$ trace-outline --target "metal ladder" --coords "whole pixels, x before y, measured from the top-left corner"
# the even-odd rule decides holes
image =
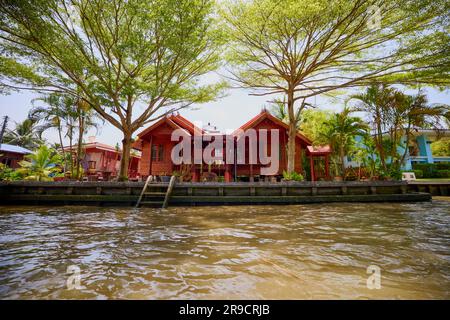
[[[176,181],[176,177],[172,176],[165,192],[161,192],[160,190],[156,191],[148,191],[150,181],[151,177],[149,176],[146,181],[135,206],[137,208],[143,205],[154,207],[158,207],[167,208],[172,191]],[[159,189],[166,187],[159,184],[151,187],[155,187]]]

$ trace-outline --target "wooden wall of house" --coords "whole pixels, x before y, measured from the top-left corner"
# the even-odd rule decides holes
[[[267,148],[269,156],[270,156],[271,145],[270,130],[277,129],[279,130],[279,149],[280,154],[278,175],[281,175],[287,168],[287,145],[288,137],[287,130],[283,127],[279,126],[268,119],[265,119],[254,127],[255,130],[259,130],[264,129],[268,130],[267,136],[268,140]],[[304,147],[301,140],[297,136],[296,141],[295,169],[295,172],[302,172],[302,151]],[[250,165],[238,165],[237,170],[237,175],[250,175]],[[254,164],[252,170],[254,175],[259,175],[261,165],[258,158],[258,164]],[[246,143],[246,163],[249,163],[249,151],[248,140]],[[259,140],[259,133],[257,133],[257,137]],[[259,149],[259,143],[258,146]]]
[[[171,151],[177,142],[171,141],[171,135],[174,129],[168,123],[163,123],[147,134],[141,137],[142,155],[138,173],[142,176],[172,174],[174,166],[171,159]],[[265,119],[253,127],[257,131],[256,138],[257,148],[259,148],[259,130],[264,129],[268,130],[267,139],[269,140],[266,147],[270,157],[271,143],[271,139],[270,130],[279,129],[279,152],[280,160],[277,175],[281,175],[287,168],[287,156],[286,149],[288,138],[286,128],[278,124],[273,122],[269,119]],[[296,142],[295,171],[302,172],[302,151],[306,146],[304,141],[297,137]],[[246,137],[245,165],[238,165],[237,170],[237,175],[250,176],[249,153],[249,143]],[[151,159],[151,145],[162,145],[164,149],[164,155],[163,159]],[[253,175],[259,175],[261,166],[258,153],[258,162],[252,166]],[[224,142],[224,149],[223,154],[226,155]],[[204,143],[205,146],[209,143]]]
[[[18,163],[24,159],[24,155],[22,154],[12,152],[4,151],[0,151],[0,163],[2,163],[6,164],[11,168],[15,169],[20,167],[20,165]]]
[[[142,155],[139,168],[139,174],[142,176],[155,175],[172,174],[173,168],[171,157],[171,151],[173,147],[176,143],[171,141],[171,135],[174,129],[168,125],[169,124],[164,123],[151,132],[151,136],[149,135],[142,138]],[[164,151],[163,160],[151,160],[151,145],[162,145]]]

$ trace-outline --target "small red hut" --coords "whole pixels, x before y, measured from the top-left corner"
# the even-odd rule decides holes
[[[95,137],[89,137],[88,143],[83,144],[83,160],[81,161],[85,176],[95,177],[99,177],[104,180],[108,180],[117,177],[120,165],[121,155],[121,150],[115,147],[95,141]],[[130,158],[128,177],[131,179],[137,179],[139,170],[140,156],[139,154],[132,154]],[[73,152],[76,153],[77,149],[77,144],[72,147]],[[66,152],[70,150],[70,147],[65,147]]]
[[[11,168],[15,169],[20,167],[19,162],[24,159],[24,156],[33,152],[23,147],[8,144],[0,143],[0,163],[2,163],[6,165]]]

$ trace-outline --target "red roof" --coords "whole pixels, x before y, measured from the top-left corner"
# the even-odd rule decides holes
[[[162,118],[138,134],[136,135],[141,138],[149,133],[161,125],[161,124],[166,123],[174,129],[183,129],[187,131],[190,135],[194,135],[194,130],[199,130],[199,132],[203,133],[203,130],[194,125],[194,124],[185,118],[178,114],[176,115],[169,115]]]
[[[118,150],[114,147],[103,143],[97,142],[92,142],[90,143],[85,143],[82,145],[84,150],[89,149],[94,149],[107,151],[121,154],[121,149]],[[77,145],[73,145],[72,148],[72,150],[76,151],[77,149]],[[65,146],[64,149],[66,150],[70,150],[70,148],[69,146]],[[140,158],[140,156],[134,155],[130,155],[133,157]]]
[[[309,154],[320,155],[324,154],[328,154],[332,152],[331,147],[328,145],[324,146],[307,146],[307,151]]]
[[[187,130],[190,134],[194,134],[194,131],[201,132],[203,133],[204,131],[196,126],[190,121],[183,117],[179,114],[175,114],[177,115],[172,115],[168,118],[171,120],[176,123],[181,127]]]
[[[239,131],[237,130],[246,130],[256,126],[258,124],[264,120],[267,119],[284,128],[289,131],[289,126],[285,123],[279,119],[270,114],[267,110],[262,110],[258,115],[251,119],[243,125],[238,129],[233,132],[233,135],[238,135]],[[305,136],[299,132],[297,132],[296,136],[302,140],[305,144],[310,145],[312,144],[312,141]]]

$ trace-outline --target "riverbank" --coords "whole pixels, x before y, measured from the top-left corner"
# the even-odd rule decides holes
[[[448,196],[450,184],[441,186],[425,187],[421,184],[412,184],[401,181],[372,181],[368,182],[300,182],[278,183],[176,183],[170,198],[170,205],[181,206],[210,205],[275,204],[328,203],[335,202],[406,202],[431,201],[431,194]],[[49,182],[16,181],[14,182],[0,182],[0,203],[7,205],[21,204],[40,205],[87,205],[110,206],[135,206],[144,185],[143,182]],[[143,201],[150,206],[158,203],[158,198],[164,197],[167,187],[167,183],[154,183],[149,185]]]

